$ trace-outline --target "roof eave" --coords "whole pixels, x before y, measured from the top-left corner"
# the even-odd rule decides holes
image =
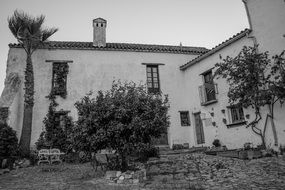
[[[180,70],[185,70],[190,67],[194,65],[204,59],[217,52],[225,47],[242,38],[245,36],[246,36],[252,31],[249,29],[245,29],[245,30],[241,32],[233,37],[232,37],[224,42],[223,42],[207,52],[201,55],[196,58],[195,58],[187,63],[181,66],[180,65]]]

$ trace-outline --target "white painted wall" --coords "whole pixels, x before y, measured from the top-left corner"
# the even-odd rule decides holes
[[[43,124],[42,122],[48,110],[49,101],[45,97],[50,93],[52,81],[52,63],[45,60],[71,60],[74,62],[69,64],[69,73],[67,77],[67,98],[63,99],[59,97],[57,100],[59,104],[58,109],[71,110],[70,114],[76,121],[77,117],[77,112],[73,104],[93,89],[95,93],[99,90],[106,90],[110,89],[113,80],[131,81],[146,83],[146,66],[141,63],[162,63],[166,65],[159,65],[160,84],[162,92],[169,95],[170,105],[170,118],[171,126],[169,129],[169,143],[172,144],[173,139],[179,139],[182,141],[188,141],[190,134],[190,127],[180,127],[180,121],[179,110],[185,110],[185,102],[183,102],[183,78],[179,69],[180,64],[181,65],[198,55],[172,54],[164,53],[127,52],[117,51],[103,51],[81,50],[37,50],[33,56],[33,61],[35,77],[35,102],[33,115],[32,144],[36,142],[42,130]],[[25,65],[25,56],[24,51],[18,48],[11,48],[8,63],[9,70],[18,71],[22,77]],[[22,105],[23,88],[21,94],[11,109],[11,124],[20,136],[20,132],[22,121],[22,113],[23,107],[18,105]],[[17,117],[17,121],[13,119]]]
[[[227,112],[224,114],[220,111],[223,109],[227,110],[228,102],[227,94],[229,86],[224,79],[219,79],[215,81],[218,85],[218,90],[219,94],[217,96],[218,102],[207,106],[201,106],[199,97],[198,86],[203,84],[203,80],[200,74],[214,67],[215,63],[220,61],[219,54],[224,57],[229,56],[233,57],[237,55],[244,45],[253,46],[254,42],[253,38],[244,37],[237,41],[190,67],[183,72],[184,78],[187,82],[184,88],[186,93],[185,99],[191,112],[199,112],[206,114],[206,118],[211,118],[211,120],[216,122],[216,127],[212,126],[206,126],[205,120],[203,120],[203,124],[205,135],[205,146],[211,146],[214,139],[220,139],[223,144],[230,148],[238,148],[243,147],[244,143],[249,142],[253,143],[255,145],[261,144],[261,140],[260,137],[253,133],[250,128],[245,128],[245,125],[228,128],[226,126],[222,121],[223,117],[229,120],[229,116]],[[246,7],[248,10],[250,20],[253,32],[249,35],[255,37],[259,45],[259,51],[262,52],[269,51],[271,57],[285,49],[285,39],[283,35],[285,34],[285,4],[284,0],[247,0]],[[285,107],[281,107],[279,103],[275,107],[275,123],[277,131],[279,144],[285,144]],[[272,128],[269,121],[266,131],[266,139],[267,145],[272,147],[274,143]],[[265,107],[261,110],[263,119],[259,122],[258,127],[263,130],[266,116],[269,108]],[[191,132],[192,134],[191,145],[197,146],[194,123],[194,117],[193,114],[191,118],[193,125]],[[253,120],[255,116],[254,111],[250,109],[244,110],[244,114],[250,114],[249,122]],[[214,112],[214,117],[210,117],[210,112]]]
[[[237,148],[242,147],[245,142],[251,142],[255,144],[261,143],[259,137],[254,134],[251,129],[245,128],[245,125],[241,125],[229,128],[222,122],[224,117],[229,123],[229,117],[226,106],[229,106],[227,94],[229,87],[226,80],[222,79],[214,80],[214,82],[218,84],[218,93],[216,97],[219,102],[205,106],[201,106],[200,102],[200,98],[199,94],[198,87],[203,84],[203,79],[200,74],[214,67],[215,63],[220,62],[220,55],[223,57],[229,56],[234,57],[239,53],[243,46],[253,46],[253,41],[243,36],[243,38],[233,43],[221,50],[210,56],[181,72],[184,77],[184,81],[188,81],[184,87],[185,91],[185,102],[187,106],[191,112],[191,124],[192,122],[191,131],[191,145],[198,146],[196,138],[194,117],[193,113],[200,112],[206,115],[206,118],[210,118],[212,122],[216,122],[216,126],[210,125],[206,126],[206,120],[202,120],[205,137],[205,142],[202,146],[212,146],[213,139],[219,139],[221,143],[225,145],[229,148]],[[251,110],[244,110],[245,115],[246,114],[250,113],[250,119],[254,119],[254,114],[249,111]],[[214,116],[212,117],[209,112],[214,112]],[[225,114],[222,113],[221,109],[225,109]]]
[[[268,51],[270,56],[271,57],[282,52],[285,48],[285,0],[248,0],[247,3],[248,10],[253,32],[252,31],[252,36],[256,37],[257,41],[259,45],[259,51],[262,52]],[[278,103],[277,103],[274,111],[275,121],[277,133],[279,144],[285,145],[285,108]],[[274,144],[273,139],[269,138],[271,139],[267,139],[268,143],[272,145]],[[268,136],[271,135],[272,126],[270,124],[269,127]]]

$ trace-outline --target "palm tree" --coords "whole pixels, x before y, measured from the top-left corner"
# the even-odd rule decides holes
[[[45,16],[41,15],[37,17],[31,16],[21,11],[15,10],[12,16],[8,18],[8,25],[10,30],[15,37],[26,53],[26,63],[24,88],[25,92],[24,97],[24,112],[22,130],[19,146],[21,154],[24,156],[28,156],[30,152],[30,146],[32,126],[33,109],[34,101],[34,76],[32,60],[32,54],[51,36],[59,30],[56,28],[44,29],[42,25],[44,24]]]

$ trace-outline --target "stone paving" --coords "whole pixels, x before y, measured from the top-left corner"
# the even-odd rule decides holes
[[[143,187],[150,189],[222,189],[285,189],[285,157],[274,157],[249,160],[242,160],[238,159],[213,156],[202,154],[191,154],[181,155],[169,155],[163,156],[159,159],[153,160],[148,162],[147,174],[151,182]]]
[[[148,162],[147,167],[147,174],[148,180],[136,185],[130,185],[120,184],[116,185],[108,183],[104,179],[104,172],[100,171],[95,172],[92,168],[89,163],[85,164],[65,164],[57,166],[31,167],[19,169],[0,175],[0,189],[60,189],[85,190],[89,189],[104,190],[146,190],[161,189],[165,190],[180,189],[235,189],[239,190],[258,189],[285,189],[285,157],[273,157],[250,160],[243,160],[213,156],[194,153],[196,154],[185,154],[167,155],[163,156],[159,159],[153,159]]]

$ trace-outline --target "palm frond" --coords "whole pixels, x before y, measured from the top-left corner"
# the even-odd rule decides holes
[[[32,48],[33,49],[37,48],[40,43],[46,40],[58,30],[57,28],[43,29],[43,24],[45,20],[45,16],[43,15],[37,16],[39,17],[34,17],[30,15],[23,12],[24,11],[15,10],[12,16],[8,18],[8,26],[11,32],[19,42],[28,48]]]
[[[44,29],[42,32],[42,41],[44,42],[45,41],[56,32],[58,31],[58,28],[47,28],[49,29]]]

